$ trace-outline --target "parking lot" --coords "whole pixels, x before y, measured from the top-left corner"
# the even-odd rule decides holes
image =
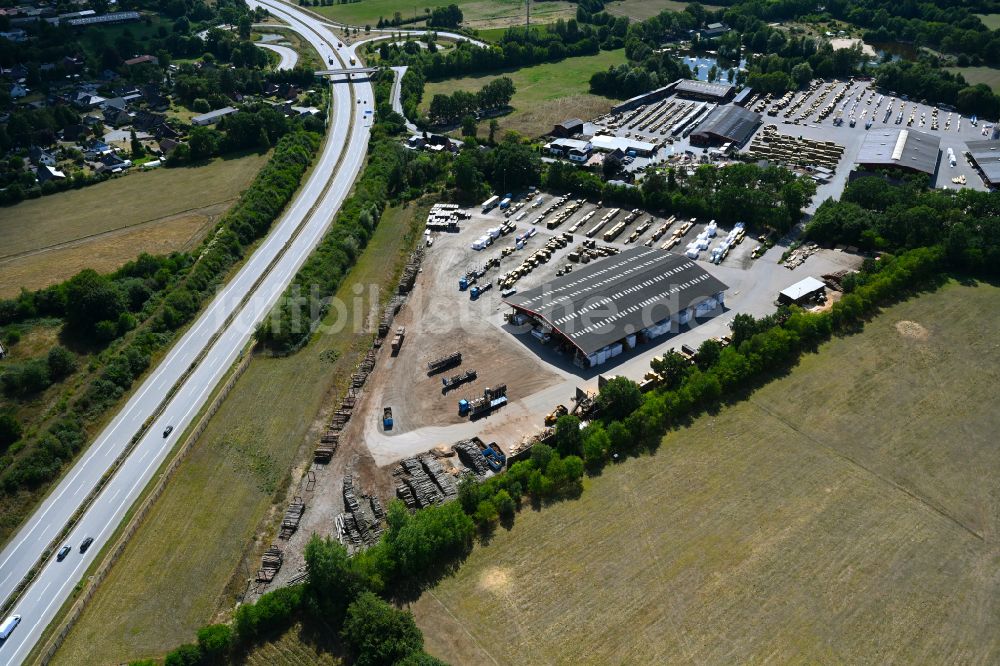
[[[818,183],[816,196],[805,212],[810,213],[827,198],[840,196],[845,186],[867,132],[883,128],[908,129],[927,133],[940,138],[941,158],[933,183],[935,187],[956,189],[965,187],[981,190],[988,189],[964,155],[967,142],[992,137],[992,123],[976,122],[953,111],[877,89],[871,81],[816,80],[807,90],[791,93],[781,98],[751,95],[746,107],[762,114],[763,123],[753,137],[759,136],[766,125],[776,125],[779,133],[794,138],[834,142],[845,149],[829,177]],[[691,145],[687,135],[718,105],[714,102],[693,100],[673,95],[626,112],[605,114],[584,124],[583,134],[589,136],[610,136],[656,144],[656,152],[650,156],[636,155],[624,167],[638,176],[650,165],[668,165],[690,173],[701,163],[724,165],[732,161],[725,146],[709,148]],[[751,140],[745,145],[731,148],[743,153],[749,152]],[[949,147],[957,158],[953,167],[947,157]]]
[[[396,357],[384,348],[352,421],[352,435],[363,438],[379,465],[476,435],[505,447],[540,429],[545,415],[559,404],[571,405],[577,387],[596,392],[598,375],[624,375],[639,382],[648,371],[650,359],[682,344],[697,347],[703,340],[728,333],[728,324],[738,311],[762,316],[773,311],[777,293],[808,275],[816,276],[856,267],[861,258],[834,250],[822,250],[809,257],[804,265],[792,271],[777,263],[785,248],[778,244],[756,259],[750,258],[759,242],[748,236],[717,264],[708,261],[712,250],[731,230],[719,227],[708,248],[699,253],[698,263],[729,286],[725,309],[715,311],[694,325],[642,344],[603,365],[585,370],[574,365],[571,355],[559,351],[505,321],[510,308],[501,303],[501,291],[530,289],[583,262],[585,255],[607,253],[638,245],[662,248],[680,229],[688,227],[672,250],[679,253],[708,226],[711,220],[678,220],[623,209],[600,225],[613,207],[541,193],[513,203],[509,211],[471,209],[457,232],[434,233],[413,291],[394,323],[406,327],[406,338]],[[484,388],[506,383],[510,403],[487,418],[475,422],[458,415],[457,400],[482,394]],[[478,379],[447,393],[443,391],[440,376],[427,376],[426,365],[431,359],[459,350],[464,358],[454,373],[475,368]],[[534,252],[549,246],[549,258],[512,283],[507,280]],[[472,248],[473,242],[506,224],[515,227],[479,251]],[[383,406],[392,406],[395,424],[391,432],[383,430],[380,417]],[[482,273],[465,291],[458,288],[461,277]],[[473,298],[472,287],[491,287]],[[616,235],[605,242],[604,235],[614,230]]]

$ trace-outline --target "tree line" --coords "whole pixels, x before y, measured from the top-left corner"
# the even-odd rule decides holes
[[[330,300],[346,275],[362,252],[380,220],[386,204],[392,201],[414,199],[439,180],[447,170],[448,156],[417,153],[405,149],[393,136],[403,130],[402,120],[388,107],[393,73],[383,72],[375,75],[375,107],[380,109],[368,148],[368,161],[351,195],[344,201],[330,229],[303,265],[282,298],[256,332],[257,339],[276,353],[283,354],[294,352],[307,342],[314,328],[329,310]]]
[[[9,451],[0,457],[0,489],[8,506],[18,506],[3,513],[0,528],[13,530],[30,506],[25,491],[33,492],[56,477],[86,442],[92,428],[100,424],[107,411],[114,407],[149,365],[151,358],[172,340],[177,330],[197,313],[230,268],[243,257],[247,248],[264,235],[289,201],[319,147],[319,136],[300,131],[282,137],[268,162],[194,255],[176,254],[166,257],[142,256],[107,277],[86,269],[66,282],[0,302],[0,324],[7,331],[27,326],[29,321],[40,316],[62,318],[67,334],[102,350],[90,368],[87,381],[59,404],[50,423],[43,428],[24,427],[15,455]],[[69,359],[46,358],[46,367],[35,361],[34,367],[6,366],[0,381],[10,393],[28,399],[46,383],[39,377],[46,368],[50,380],[67,371]]]
[[[429,118],[432,123],[443,125],[452,124],[469,115],[474,115],[484,111],[496,110],[508,106],[515,92],[513,80],[506,76],[501,76],[484,85],[477,93],[472,93],[458,90],[449,95],[437,94],[432,98],[429,110]]]

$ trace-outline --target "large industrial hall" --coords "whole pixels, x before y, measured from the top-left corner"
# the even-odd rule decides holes
[[[633,248],[555,279],[535,288],[505,298],[504,302],[514,309],[513,322],[535,324],[536,337],[550,336],[575,352],[575,363],[584,368],[599,365],[641,342],[675,331],[681,326],[693,324],[696,318],[707,315],[723,305],[727,286],[688,258],[658,249]]]

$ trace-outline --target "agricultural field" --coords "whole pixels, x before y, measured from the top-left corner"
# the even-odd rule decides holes
[[[986,27],[990,30],[996,30],[1000,29],[1000,14],[977,14],[977,15]]]
[[[619,16],[625,16],[634,20],[645,20],[664,11],[683,11],[691,3],[674,0],[618,0],[607,3],[606,8],[609,13]],[[701,4],[707,11],[716,11],[724,7],[707,4]]]
[[[425,5],[409,5],[390,0],[361,0],[356,2],[312,8],[315,12],[336,21],[359,26],[370,25],[374,27],[380,18],[391,19],[397,11],[404,19],[424,15]],[[457,4],[463,12],[463,26],[476,29],[506,27],[513,25],[523,25],[525,20],[525,7],[522,0],[458,0]],[[560,18],[567,19],[577,16],[575,4],[562,0],[548,0],[531,5],[531,20],[541,23],[551,23]],[[412,27],[416,24],[401,27]]]
[[[224,617],[236,595],[244,592],[243,584],[259,564],[258,547],[274,538],[265,524],[275,505],[282,504],[296,465],[303,461],[318,437],[321,409],[332,402],[371,343],[371,334],[355,331],[355,317],[367,318],[371,295],[368,289],[354,291],[355,285],[392,285],[408,249],[419,235],[427,208],[388,209],[369,244],[336,296],[349,305],[357,292],[366,300],[361,308],[348,307],[345,333],[318,336],[305,349],[287,358],[259,357],[254,359],[192,449],[57,654],[55,664],[120,663],[139,657],[155,656],[192,639],[197,629],[216,617]]]
[[[476,92],[492,80],[501,76],[509,76],[514,82],[516,92],[511,102],[514,112],[497,119],[502,131],[513,130],[529,136],[536,136],[549,132],[554,124],[571,117],[590,118],[605,112],[614,104],[615,100],[589,93],[589,80],[594,73],[625,62],[624,49],[612,51],[602,51],[595,55],[567,58],[559,62],[541,64],[497,74],[472,76],[425,84],[422,111],[426,113],[434,94],[449,94],[457,90]],[[488,121],[480,122],[480,135],[485,136]]]
[[[948,67],[947,70],[953,73],[960,73],[970,85],[975,85],[983,83],[990,87],[996,93],[1000,93],[1000,69],[983,66],[975,67]]]
[[[0,256],[0,298],[14,295],[23,287],[34,289],[65,280],[84,268],[111,271],[143,252],[162,254],[194,247],[217,219],[250,183],[268,159],[268,153],[255,153],[233,158],[220,158],[204,166],[139,172],[80,189],[61,192],[0,209],[0,234],[5,240]]]
[[[1000,507],[994,480],[1000,471],[994,443],[1000,420],[993,390],[1000,378],[1000,355],[994,333],[1000,320],[1000,287],[953,284],[886,310],[859,334],[830,341],[787,374],[740,401],[668,435],[655,455],[625,462],[588,481],[582,499],[520,513],[511,531],[500,527],[486,545],[477,546],[462,567],[411,604],[431,653],[453,664],[802,662],[806,663],[939,662],[993,663],[1000,660],[1000,579],[996,575],[995,533]]]

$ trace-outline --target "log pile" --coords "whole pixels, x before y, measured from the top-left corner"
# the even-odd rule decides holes
[[[462,463],[471,470],[478,476],[485,476],[490,470],[485,458],[480,448],[474,440],[464,440],[455,444],[453,447]]]
[[[423,247],[418,247],[411,255],[406,265],[403,270],[397,289],[397,293],[401,295],[406,294],[413,288],[420,266],[423,256]]]
[[[277,546],[271,545],[262,556],[261,566],[257,574],[257,582],[270,583],[282,566],[283,560],[283,553]]]
[[[343,495],[346,512],[339,517],[337,523],[352,545],[359,547],[376,543],[382,533],[381,520],[384,515],[384,511],[378,499],[355,491],[352,474],[346,474],[343,483]]]
[[[421,508],[442,502],[444,498],[437,484],[428,476],[420,462],[415,458],[406,458],[400,464],[403,471],[401,482],[397,485],[397,494],[410,509]]]
[[[297,529],[305,510],[305,504],[300,497],[295,496],[287,508],[282,523],[279,538],[285,539],[289,539]]]

